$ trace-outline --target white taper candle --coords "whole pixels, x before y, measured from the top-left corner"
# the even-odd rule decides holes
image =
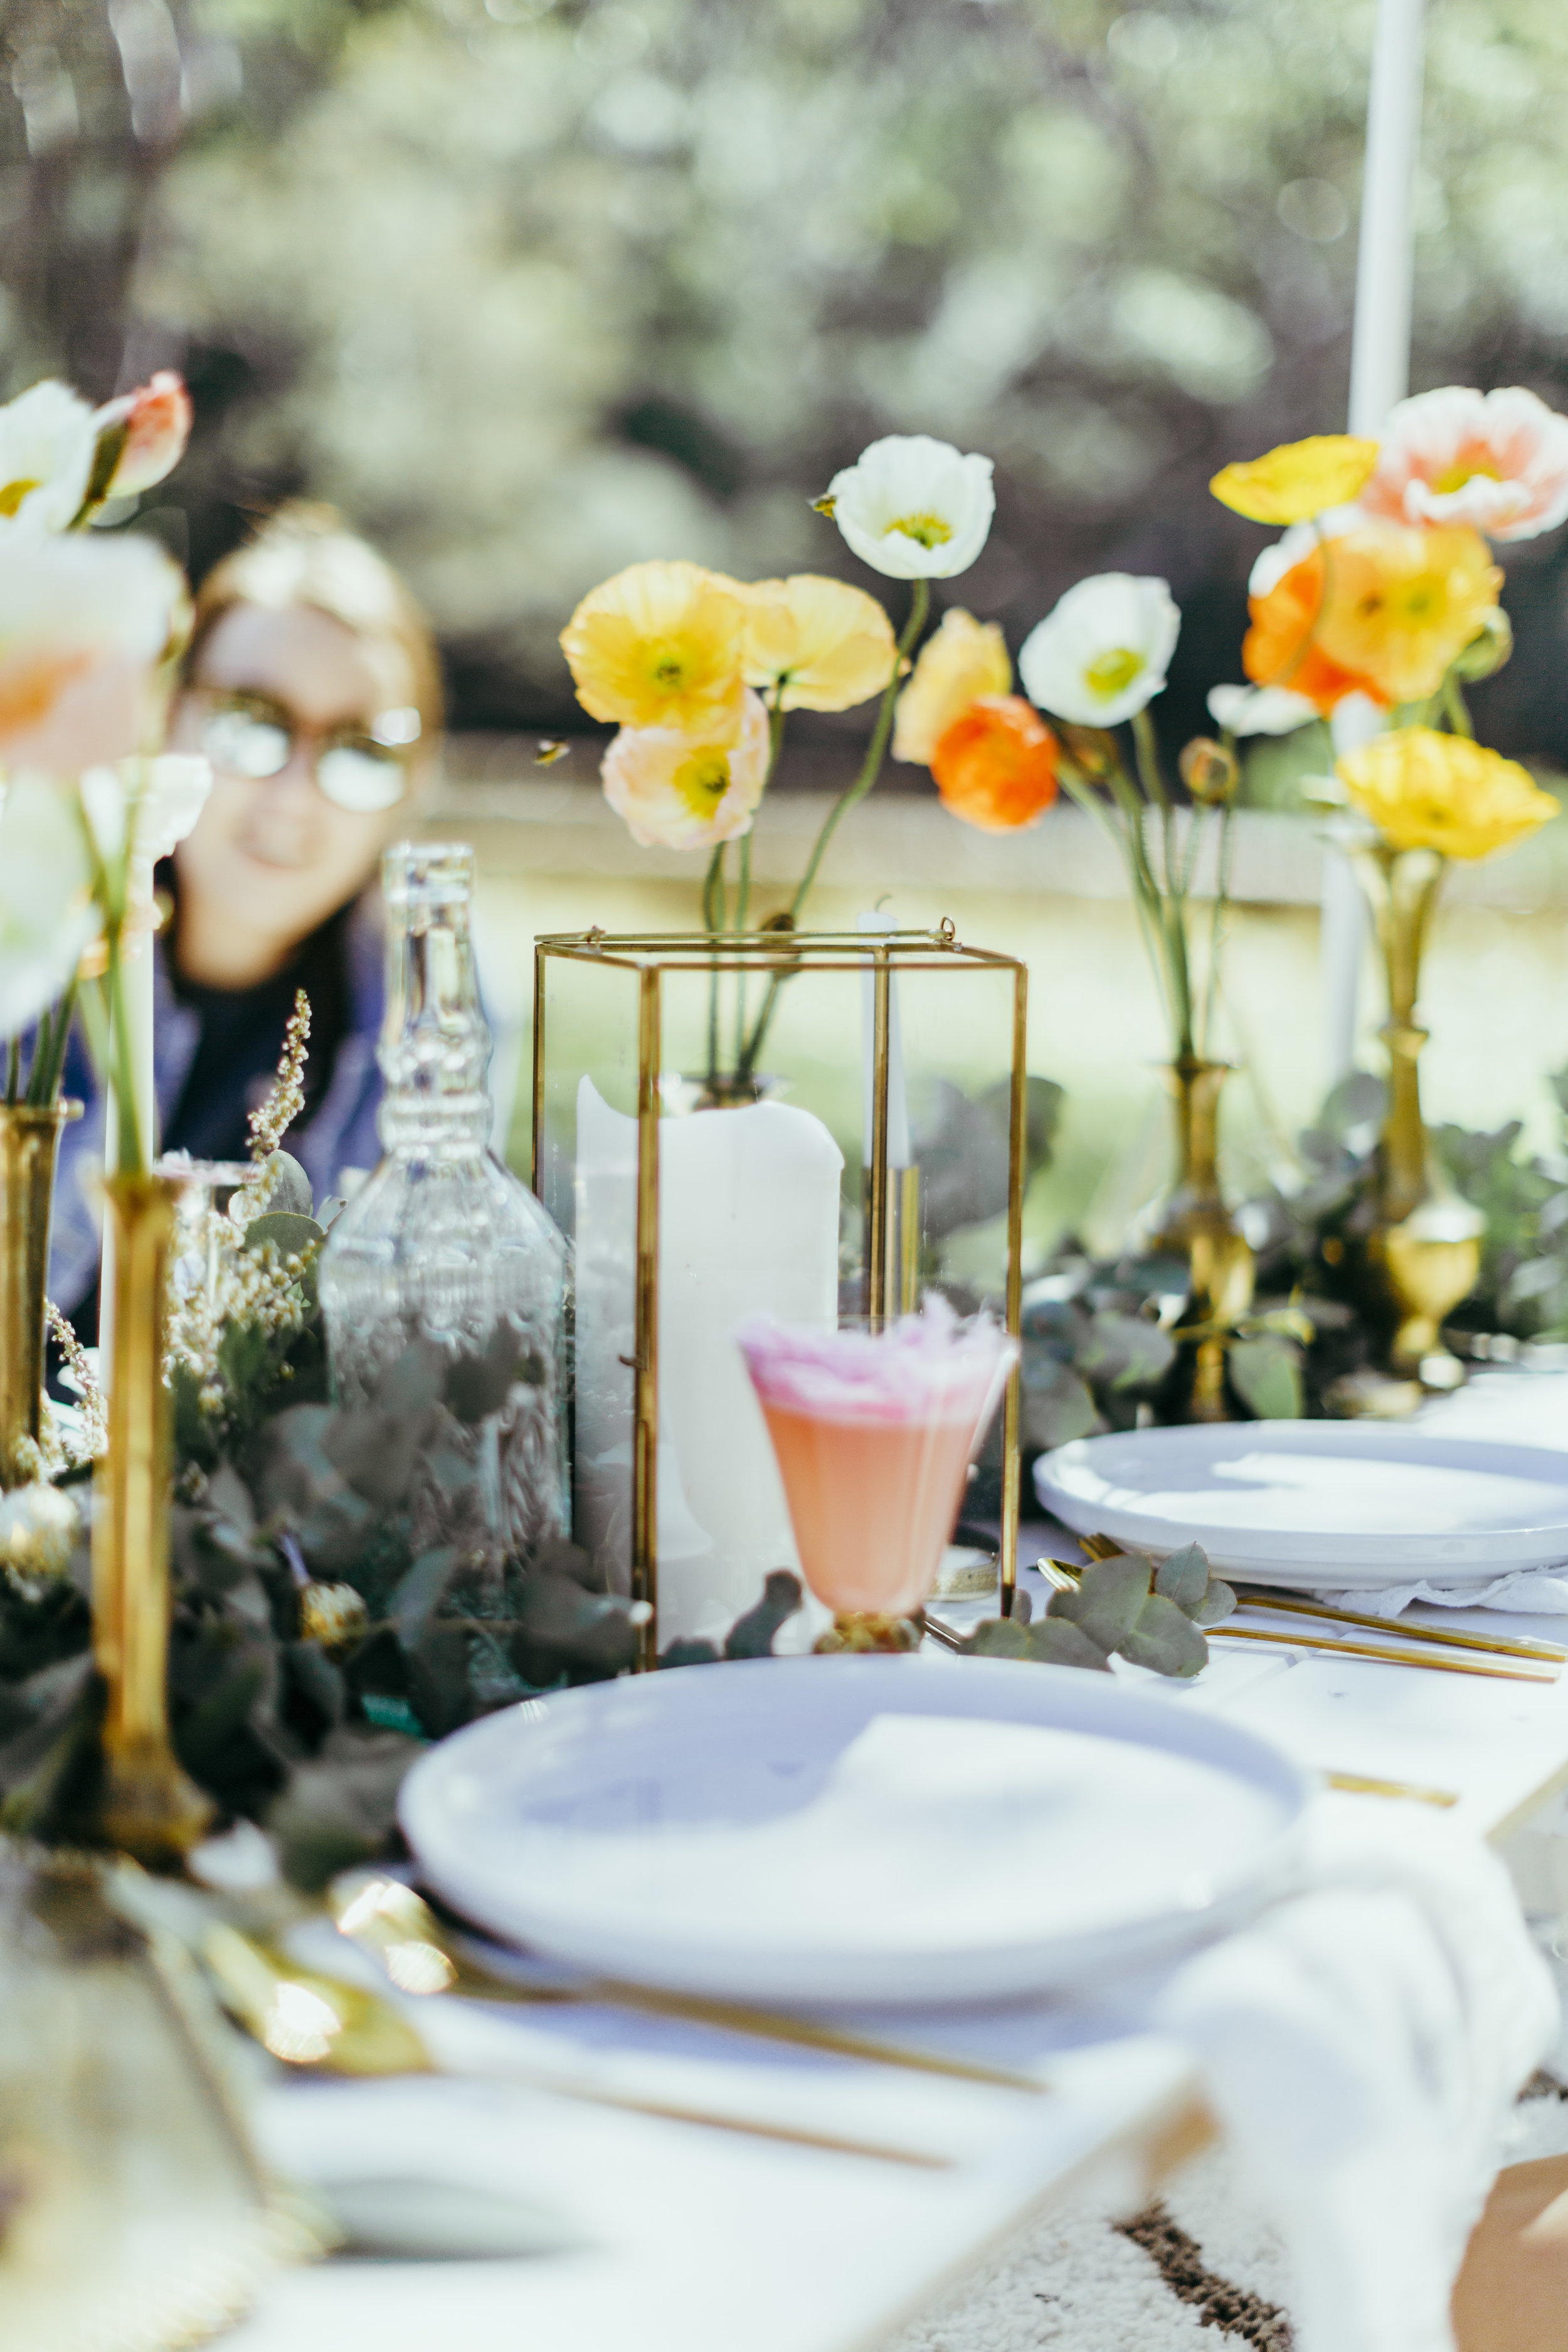
[[[1348,419],[1350,433],[1369,437],[1382,436],[1390,410],[1408,391],[1414,253],[1414,186],[1419,150],[1424,61],[1426,0],[1379,0],[1369,93]],[[1355,1067],[1359,985],[1368,922],[1363,903],[1346,859],[1332,847],[1326,850],[1321,896],[1320,952],[1323,986],[1327,1076],[1331,1085]]]

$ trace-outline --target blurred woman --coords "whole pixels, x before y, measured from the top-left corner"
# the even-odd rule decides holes
[[[198,824],[158,877],[173,909],[155,944],[155,1065],[161,1150],[212,1160],[247,1158],[249,1113],[267,1094],[300,988],[312,1008],[305,1104],[287,1139],[321,1200],[339,1188],[342,1171],[375,1165],[381,1079],[374,1053],[384,1004],[383,948],[376,873],[383,848],[415,828],[421,791],[434,766],[443,714],[435,641],[410,594],[391,567],[328,509],[291,503],[209,574],[201,590],[169,747],[207,756],[214,785]],[[99,1232],[81,1178],[102,1155],[103,1108],[86,1055],[73,1040],[65,1091],[87,1097],[88,1116],[64,1132],[51,1267],[51,1295],[89,1341],[95,1337]]]

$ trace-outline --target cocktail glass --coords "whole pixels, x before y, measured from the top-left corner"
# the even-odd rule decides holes
[[[969,1470],[1017,1353],[1016,1344],[989,1316],[960,1320],[939,1298],[879,1331],[859,1323],[832,1332],[752,1319],[736,1332],[773,1444],[805,1578],[814,1594],[835,1612],[835,1625],[817,1643],[818,1650],[906,1650],[919,1643],[918,1615],[933,1584],[961,1504]]]

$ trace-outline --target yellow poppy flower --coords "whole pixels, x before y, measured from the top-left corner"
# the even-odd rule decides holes
[[[929,765],[938,744],[952,725],[978,699],[1007,696],[1012,687],[1012,667],[1000,625],[978,622],[961,608],[952,608],[921,652],[909,682],[896,706],[892,756],[899,761]]]
[[[1315,631],[1317,647],[1331,662],[1371,679],[1374,695],[1391,705],[1420,700],[1437,691],[1450,665],[1487,625],[1503,581],[1479,533],[1468,527],[1420,528],[1373,522],[1331,541],[1326,551],[1327,594]]]
[[[1430,848],[1452,858],[1477,859],[1509,846],[1558,814],[1558,801],[1537,786],[1526,769],[1468,738],[1423,728],[1410,728],[1382,735],[1338,761],[1336,772],[1351,798],[1395,849]]]
[[[828,577],[806,574],[755,583],[743,589],[746,615],[743,668],[746,684],[763,691],[771,704],[777,693],[781,708],[837,711],[850,709],[885,689],[892,674],[897,647],[891,626],[882,604],[861,590]]]
[[[637,728],[658,727],[733,742],[741,727],[743,684],[742,667],[746,611],[740,584],[686,562],[647,562],[629,567],[592,591],[578,605],[560,640],[571,667],[579,700],[593,717]]]
[[[1313,436],[1278,446],[1257,460],[1231,463],[1211,479],[1210,491],[1224,504],[1250,520],[1280,527],[1302,521],[1355,499],[1376,468],[1381,446],[1377,441],[1344,435]]]

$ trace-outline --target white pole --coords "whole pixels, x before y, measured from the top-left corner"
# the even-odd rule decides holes
[[[1413,200],[1419,146],[1426,0],[1379,0],[1370,84],[1349,401],[1349,431],[1367,438],[1382,436],[1391,408],[1407,394],[1414,265]],[[1359,986],[1367,928],[1366,909],[1350,866],[1340,852],[1326,849],[1321,908],[1320,959],[1323,980],[1326,1058],[1331,1085],[1355,1067]]]

